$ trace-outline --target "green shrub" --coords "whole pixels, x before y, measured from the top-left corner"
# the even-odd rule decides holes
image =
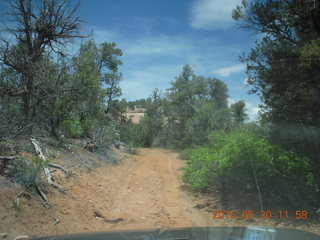
[[[42,159],[38,157],[34,157],[30,163],[22,159],[20,159],[16,160],[11,171],[8,176],[10,180],[11,179],[15,182],[20,184],[24,186],[28,186],[34,183],[36,179],[38,176],[38,174],[42,167],[44,167],[48,165],[48,161]]]
[[[119,131],[120,129],[120,139],[127,144],[133,143],[134,144],[139,145],[143,145],[144,141],[144,138],[142,129],[140,124],[135,124],[130,121],[126,123],[121,125]]]
[[[63,132],[69,137],[80,137],[84,135],[84,128],[79,118],[77,117],[72,117],[71,119],[65,120],[63,122],[61,127]]]
[[[228,185],[239,190],[246,188],[248,186],[254,186],[255,182],[253,171],[254,167],[260,186],[267,186],[271,182],[280,181],[283,176],[294,179],[293,181],[302,182],[310,186],[314,184],[313,179],[310,175],[310,171],[307,159],[284,149],[279,146],[271,144],[266,138],[245,128],[243,128],[231,134],[227,134],[221,131],[212,133],[209,137],[210,140],[207,146],[186,150],[181,156],[187,158],[187,164],[183,171],[183,180],[195,189],[199,191],[210,188],[215,185],[223,181]]]
[[[125,149],[125,152],[131,154],[139,154],[139,145],[137,143],[131,142],[128,144],[127,145]]]
[[[206,189],[210,187],[212,183],[211,180],[214,175],[213,166],[210,166],[210,164],[214,164],[213,157],[208,147],[199,147],[199,148],[187,150],[188,156],[184,155],[187,159],[187,166],[183,170],[183,175],[182,177],[183,181],[189,184],[196,190],[201,191]]]
[[[189,159],[189,157],[193,152],[194,149],[192,148],[188,148],[184,149],[184,150],[180,152],[179,157],[181,159],[185,160]]]
[[[103,120],[97,119],[87,118],[87,119],[83,121],[84,131],[85,129],[84,135],[95,143],[96,147],[96,152],[101,154],[103,155],[107,153],[110,149],[110,145],[111,146],[117,141],[119,141],[119,136],[117,128],[116,123],[112,121],[108,121],[108,123],[101,121]]]

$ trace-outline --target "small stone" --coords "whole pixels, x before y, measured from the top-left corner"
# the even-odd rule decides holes
[[[7,236],[7,233],[0,233],[0,238],[7,238],[8,234]]]
[[[143,202],[138,202],[139,205],[143,204],[141,203]]]
[[[130,188],[129,190],[128,188],[128,192],[131,192]]]
[[[56,224],[60,223],[60,221],[61,220],[57,219],[54,221],[54,225],[58,225]]]
[[[27,236],[19,236],[14,239],[15,240],[27,240],[30,238]]]

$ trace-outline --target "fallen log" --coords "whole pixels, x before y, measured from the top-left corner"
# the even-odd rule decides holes
[[[64,188],[58,185],[53,182],[52,177],[50,173],[50,169],[48,167],[44,166],[43,167],[43,168],[45,175],[47,179],[48,184],[58,189],[61,193],[65,193],[65,192]],[[36,151],[37,156],[41,159],[45,161],[47,161],[47,159],[43,153],[42,152],[40,145],[36,140],[36,139],[31,138],[31,141]],[[41,197],[42,197],[45,202],[48,202],[48,200],[44,193],[41,190],[37,183],[36,182],[36,187],[37,187]],[[63,169],[66,171],[64,168],[58,165],[52,164],[56,167],[58,167]],[[50,165],[49,163],[48,165]]]
[[[66,174],[68,174],[70,172],[68,171],[60,165],[51,163],[49,163],[48,166],[51,167],[59,169],[65,173]]]
[[[66,193],[65,189],[61,186],[58,185],[54,183],[51,183],[51,187],[52,186],[60,191],[60,192],[65,194]]]
[[[41,189],[37,182],[35,182],[35,185],[36,189],[38,192],[40,196],[46,204],[47,202],[48,204],[48,199]]]
[[[37,156],[41,159],[45,161],[47,161],[47,159],[42,152],[40,145],[36,140],[36,139],[31,138],[31,141],[36,151]],[[50,184],[54,183],[53,182],[50,172],[49,168],[44,166],[43,168],[45,175],[47,179],[47,182]]]

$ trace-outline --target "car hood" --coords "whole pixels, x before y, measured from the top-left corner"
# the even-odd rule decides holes
[[[139,230],[132,231],[132,230],[123,231],[101,232],[88,233],[74,234],[55,236],[42,237],[33,239],[42,240],[82,240],[86,239],[99,240],[287,240],[320,240],[320,235],[315,234],[299,230],[279,228],[259,227],[247,226],[249,227],[203,227],[189,228],[167,229]]]

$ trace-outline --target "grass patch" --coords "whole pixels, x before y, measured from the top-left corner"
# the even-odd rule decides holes
[[[127,153],[132,154],[138,155],[139,153],[139,148],[138,144],[131,142],[126,146],[126,147],[124,151]]]

